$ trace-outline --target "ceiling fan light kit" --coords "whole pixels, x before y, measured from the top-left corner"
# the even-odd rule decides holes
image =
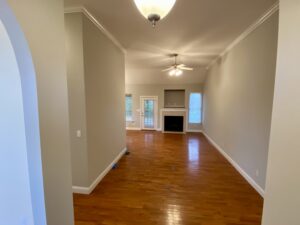
[[[169,76],[174,77],[172,76],[178,77],[182,75],[183,74],[183,70],[185,70],[192,71],[193,69],[194,68],[190,68],[183,64],[178,64],[177,61],[178,54],[173,54],[172,57],[174,57],[174,64],[170,67],[164,70],[161,70],[164,72],[169,71]]]
[[[174,69],[169,72],[169,76],[173,77],[172,76],[178,77],[182,75],[183,73],[183,71],[179,69]]]
[[[154,28],[157,23],[157,22],[167,16],[172,9],[176,2],[176,0],[134,0],[135,3],[138,9],[142,15],[152,23],[152,24]]]

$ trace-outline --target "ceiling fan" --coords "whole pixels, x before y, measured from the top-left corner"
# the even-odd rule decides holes
[[[191,71],[194,69],[186,66],[187,65],[182,64],[178,64],[177,61],[178,54],[173,54],[172,57],[174,57],[174,64],[170,67],[166,69],[162,70],[164,72],[169,71],[169,75],[171,76],[175,76],[177,77],[182,75],[183,74],[183,70]]]

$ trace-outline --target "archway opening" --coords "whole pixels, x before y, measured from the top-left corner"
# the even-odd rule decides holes
[[[0,218],[1,224],[22,225],[46,225],[46,220],[44,194],[41,155],[38,112],[37,101],[37,94],[35,74],[31,56],[26,40],[13,14],[5,1],[0,0],[0,128],[0,175],[1,179],[0,192]]]

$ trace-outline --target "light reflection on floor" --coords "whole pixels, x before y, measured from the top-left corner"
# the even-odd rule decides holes
[[[197,139],[190,139],[188,143],[188,158],[190,163],[189,164],[190,169],[198,169],[199,163],[199,155],[200,147],[199,140]]]
[[[197,139],[190,139],[189,142],[188,146],[189,156],[189,161],[192,162],[196,162],[198,165],[199,159],[199,150],[200,152],[199,145],[199,140]]]
[[[145,142],[145,146],[151,146],[153,144],[154,138],[154,134],[149,132],[150,133],[145,133],[144,138]]]
[[[167,224],[170,225],[181,225],[181,221],[180,206],[176,205],[168,205],[167,214]]]

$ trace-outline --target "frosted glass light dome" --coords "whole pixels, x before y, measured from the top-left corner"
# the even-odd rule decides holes
[[[167,16],[175,4],[176,2],[176,0],[134,0],[135,3],[137,7],[143,16],[147,19],[152,22],[153,26],[154,25],[161,19],[162,19]]]
[[[169,72],[169,76],[172,76],[170,77],[174,76],[178,77],[182,75],[183,73],[183,71],[177,68],[175,68]]]

